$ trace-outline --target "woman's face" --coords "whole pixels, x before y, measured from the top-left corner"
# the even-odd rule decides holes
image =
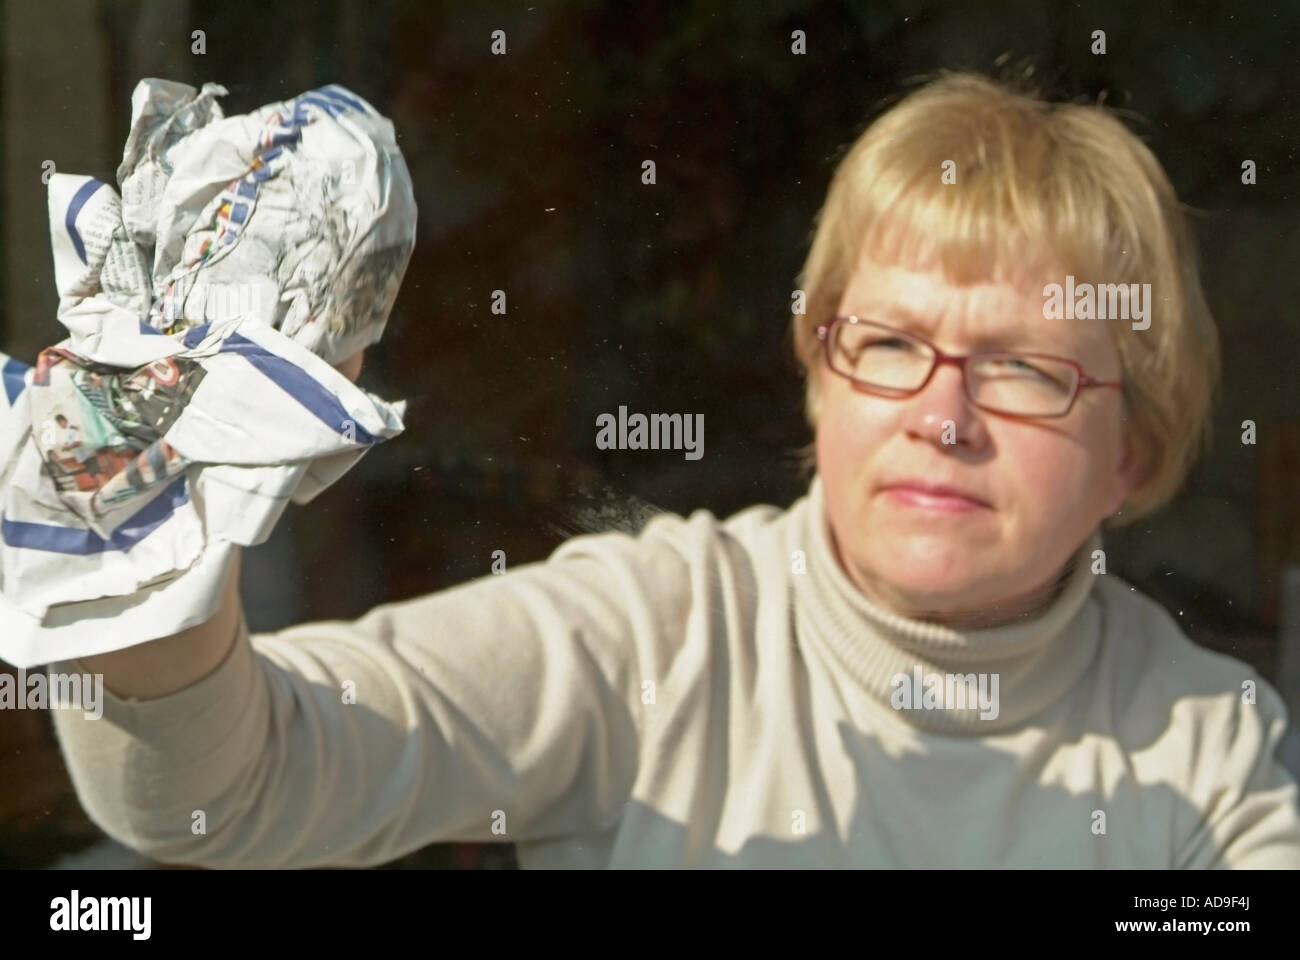
[[[1138,458],[1129,455],[1123,428],[1124,407],[1119,389],[1083,389],[1068,417],[1027,422],[984,412],[969,404],[958,367],[942,364],[922,392],[902,400],[867,395],[825,367],[824,352],[815,369],[822,400],[815,445],[831,530],[841,564],[854,583],[877,603],[900,614],[966,627],[988,626],[1036,609],[1049,594],[1066,561],[1103,519],[1117,511],[1140,477]],[[1053,354],[1074,360],[1096,379],[1119,380],[1122,369],[1107,321],[1044,319],[1042,288],[1064,276],[991,280],[969,285],[950,284],[940,268],[924,270],[880,262],[864,253],[836,312],[874,320],[923,336],[950,354],[1002,349]],[[960,488],[985,504],[958,510],[881,488],[908,478]]]

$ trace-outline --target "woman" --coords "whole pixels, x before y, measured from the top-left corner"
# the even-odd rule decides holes
[[[1300,812],[1295,781],[1272,757],[1287,723],[1280,697],[1244,665],[1191,644],[1164,610],[1107,571],[1099,525],[1136,519],[1169,502],[1204,439],[1218,362],[1215,330],[1199,288],[1194,251],[1170,184],[1148,149],[1100,108],[1048,105],[974,76],[941,77],[891,108],[858,139],[836,170],[805,267],[792,335],[806,370],[816,472],[807,494],[786,511],[759,505],[723,521],[706,512],[654,518],[637,537],[614,532],[571,539],[544,562],[373,611],[354,622],[311,623],[249,638],[232,577],[221,614],[187,633],[83,661],[111,690],[101,723],[55,714],[63,749],[85,809],[110,835],[161,860],[220,866],[378,865],[434,841],[515,841],[524,866],[959,867],[1300,867]],[[1150,284],[1150,323],[1051,318],[1046,289],[1071,284]]]

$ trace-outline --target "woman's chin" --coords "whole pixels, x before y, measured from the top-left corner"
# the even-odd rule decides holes
[[[878,570],[891,576],[922,585],[930,583],[937,589],[946,589],[977,574],[996,553],[991,544],[949,531],[882,531],[883,535],[874,537],[868,547],[869,555],[866,559]]]
[[[914,616],[955,612],[967,609],[983,595],[982,588],[987,586],[987,579],[968,553],[952,549],[914,554],[904,550],[870,558],[866,568],[870,572],[866,579],[875,588],[869,593],[881,595],[890,607]]]

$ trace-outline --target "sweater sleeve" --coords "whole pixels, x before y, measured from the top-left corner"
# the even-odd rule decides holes
[[[1200,726],[1201,751],[1193,770],[1193,790],[1207,814],[1180,853],[1178,866],[1196,869],[1251,869],[1300,868],[1300,795],[1295,778],[1278,759],[1279,747],[1287,727],[1287,712],[1281,697],[1268,683],[1255,676],[1257,703],[1244,703],[1240,694],[1215,698]]]
[[[372,866],[435,842],[536,840],[601,830],[620,818],[635,779],[641,738],[640,677],[657,675],[654,660],[681,642],[689,609],[690,575],[672,534],[694,524],[667,514],[652,521],[638,537],[616,532],[576,537],[549,559],[412,600],[379,606],[357,620],[316,622],[249,637],[245,623],[227,660],[197,684],[163,698],[138,702],[105,695],[102,718],[54,710],[56,732],[77,793],[89,816],[111,837],[160,861],[215,867]]]

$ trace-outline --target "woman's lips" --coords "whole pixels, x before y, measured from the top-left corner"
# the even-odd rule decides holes
[[[967,497],[954,494],[929,492],[909,485],[896,485],[883,489],[882,493],[891,503],[901,506],[954,514],[972,512],[987,508],[986,504]]]

